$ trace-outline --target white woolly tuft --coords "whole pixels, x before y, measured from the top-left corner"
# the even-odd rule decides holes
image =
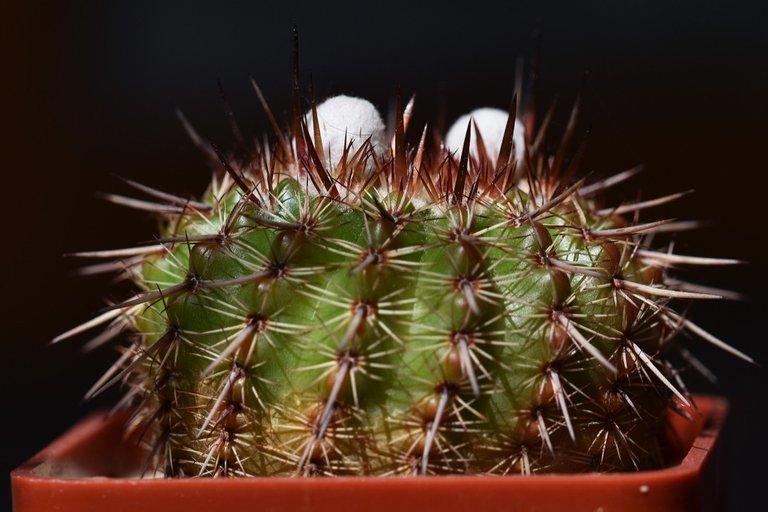
[[[461,116],[455,121],[448,131],[444,142],[447,149],[458,157],[462,150],[468,124],[472,118],[484,142],[486,152],[493,162],[498,158],[506,125],[509,115],[507,111],[495,108],[486,107],[477,109]],[[519,161],[525,150],[525,137],[524,126],[520,120],[516,118],[513,137],[513,144],[516,157]],[[471,133],[470,151],[473,158],[478,159],[479,155],[475,130],[473,129]]]
[[[353,155],[365,142],[369,137],[374,151],[378,157],[382,155],[387,146],[385,139],[385,126],[380,114],[374,105],[365,99],[342,95],[329,98],[317,106],[317,114],[325,158],[324,164],[330,173],[337,166],[345,148],[345,142],[350,146],[349,155]],[[305,120],[311,139],[314,144],[314,122],[312,112],[305,113]]]

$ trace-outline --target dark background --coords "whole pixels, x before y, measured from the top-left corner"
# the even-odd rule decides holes
[[[114,356],[109,348],[82,357],[77,341],[51,348],[44,347],[54,335],[84,320],[101,306],[109,288],[107,280],[72,278],[73,263],[60,256],[74,250],[120,247],[151,238],[155,227],[149,218],[97,200],[96,191],[125,191],[111,172],[180,194],[201,192],[208,178],[207,167],[179,128],[173,109],[180,106],[203,135],[224,145],[230,140],[215,81],[220,78],[245,131],[258,133],[267,126],[247,79],[253,75],[278,115],[287,111],[292,24],[299,25],[303,77],[312,74],[319,96],[342,92],[367,97],[385,111],[397,87],[417,95],[417,122],[435,121],[442,96],[448,121],[476,106],[506,106],[512,88],[515,57],[533,55],[535,30],[541,33],[542,77],[540,110],[558,93],[562,102],[556,127],[562,127],[586,72],[584,129],[593,128],[584,169],[602,175],[644,162],[648,170],[633,183],[611,194],[616,201],[634,197],[638,187],[646,198],[695,187],[696,194],[650,215],[711,220],[708,228],[678,236],[678,252],[740,258],[751,263],[741,267],[684,272],[684,278],[739,290],[750,298],[742,303],[695,304],[693,319],[766,364],[765,240],[768,61],[768,22],[757,6],[741,2],[473,2],[423,5],[416,2],[350,3],[247,2],[240,5],[218,2],[56,2],[2,7],[2,161],[2,289],[0,427],[2,475],[26,459],[90,410],[114,402],[116,393],[90,404],[80,405],[81,396]],[[766,451],[765,372],[698,342],[692,342],[695,352],[722,378],[718,387],[689,376],[695,390],[725,394],[732,402],[724,463],[730,510],[743,510],[763,495]],[[6,475],[1,504],[10,503]]]

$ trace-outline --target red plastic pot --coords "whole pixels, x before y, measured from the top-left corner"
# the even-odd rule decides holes
[[[77,425],[21,467],[12,472],[13,505],[16,512],[87,512],[91,511],[128,512],[180,511],[187,512],[226,510],[338,512],[344,510],[400,512],[412,511],[469,512],[500,511],[564,511],[572,512],[695,511],[718,510],[721,506],[715,451],[719,434],[727,412],[725,399],[699,396],[695,400],[702,414],[693,423],[671,414],[666,442],[672,466],[661,470],[634,473],[492,477],[458,476],[406,478],[347,478],[309,479],[273,478],[222,479],[141,479],[129,476],[140,471],[141,454],[135,443],[122,439],[122,417],[93,416]]]

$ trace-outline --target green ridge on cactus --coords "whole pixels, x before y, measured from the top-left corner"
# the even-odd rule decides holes
[[[579,155],[570,158],[573,122],[553,155],[542,150],[544,134],[526,114],[516,127],[515,107],[505,118],[502,140],[484,139],[482,123],[469,125],[460,151],[427,142],[427,128],[415,148],[404,143],[411,108],[398,105],[391,145],[384,143],[383,126],[372,104],[339,96],[293,119],[294,131],[277,131],[275,145],[254,144],[247,155],[225,155],[206,144],[183,122],[214,167],[213,180],[202,201],[189,201],[128,182],[158,202],[117,201],[159,213],[165,227],[156,246],[80,255],[112,258],[140,292],[59,339],[107,324],[96,345],[122,334],[130,343],[88,397],[120,381],[127,387],[125,404],[137,404],[130,426],[147,444],[150,469],[168,476],[230,476],[486,474],[636,470],[664,465],[659,439],[670,406],[685,414],[696,414],[666,355],[676,350],[673,336],[684,328],[717,345],[722,343],[670,308],[670,300],[716,297],[669,285],[664,272],[674,263],[730,263],[734,261],[684,257],[648,248],[648,235],[674,229],[666,222],[634,223],[627,219],[653,202],[600,210],[595,195],[631,173],[587,186],[569,181]]]

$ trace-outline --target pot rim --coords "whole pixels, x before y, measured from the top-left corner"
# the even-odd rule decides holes
[[[43,498],[55,496],[65,501],[79,493],[91,493],[91,499],[107,496],[113,498],[90,510],[113,510],[123,502],[132,506],[118,510],[137,510],[143,500],[162,501],[175,510],[196,511],[205,503],[224,509],[224,503],[243,504],[241,500],[259,503],[263,510],[338,510],[350,506],[367,507],[367,512],[379,510],[428,510],[439,503],[441,512],[456,510],[496,510],[500,499],[513,499],[525,511],[525,503],[533,504],[540,511],[557,510],[567,505],[570,510],[600,510],[600,504],[621,498],[623,505],[602,510],[698,510],[708,502],[707,494],[714,495],[716,484],[702,482],[703,474],[712,472],[714,450],[728,410],[728,403],[724,398],[698,395],[693,399],[701,413],[691,421],[671,413],[666,441],[671,453],[679,455],[679,463],[663,469],[636,472],[497,476],[463,475],[408,477],[369,477],[299,478],[283,477],[142,479],[138,478],[91,476],[76,478],[46,475],[46,470],[69,460],[87,456],[91,443],[100,442],[107,452],[100,452],[101,459],[119,460],[115,442],[97,440],[111,432],[113,438],[119,439],[123,418],[97,413],[80,422],[36,455],[11,473],[15,512],[42,511]],[[83,510],[83,497],[78,508],[60,508],[56,510]],[[634,509],[628,503],[641,502],[643,508]],[[556,495],[558,506],[547,508],[547,503],[553,503]]]

